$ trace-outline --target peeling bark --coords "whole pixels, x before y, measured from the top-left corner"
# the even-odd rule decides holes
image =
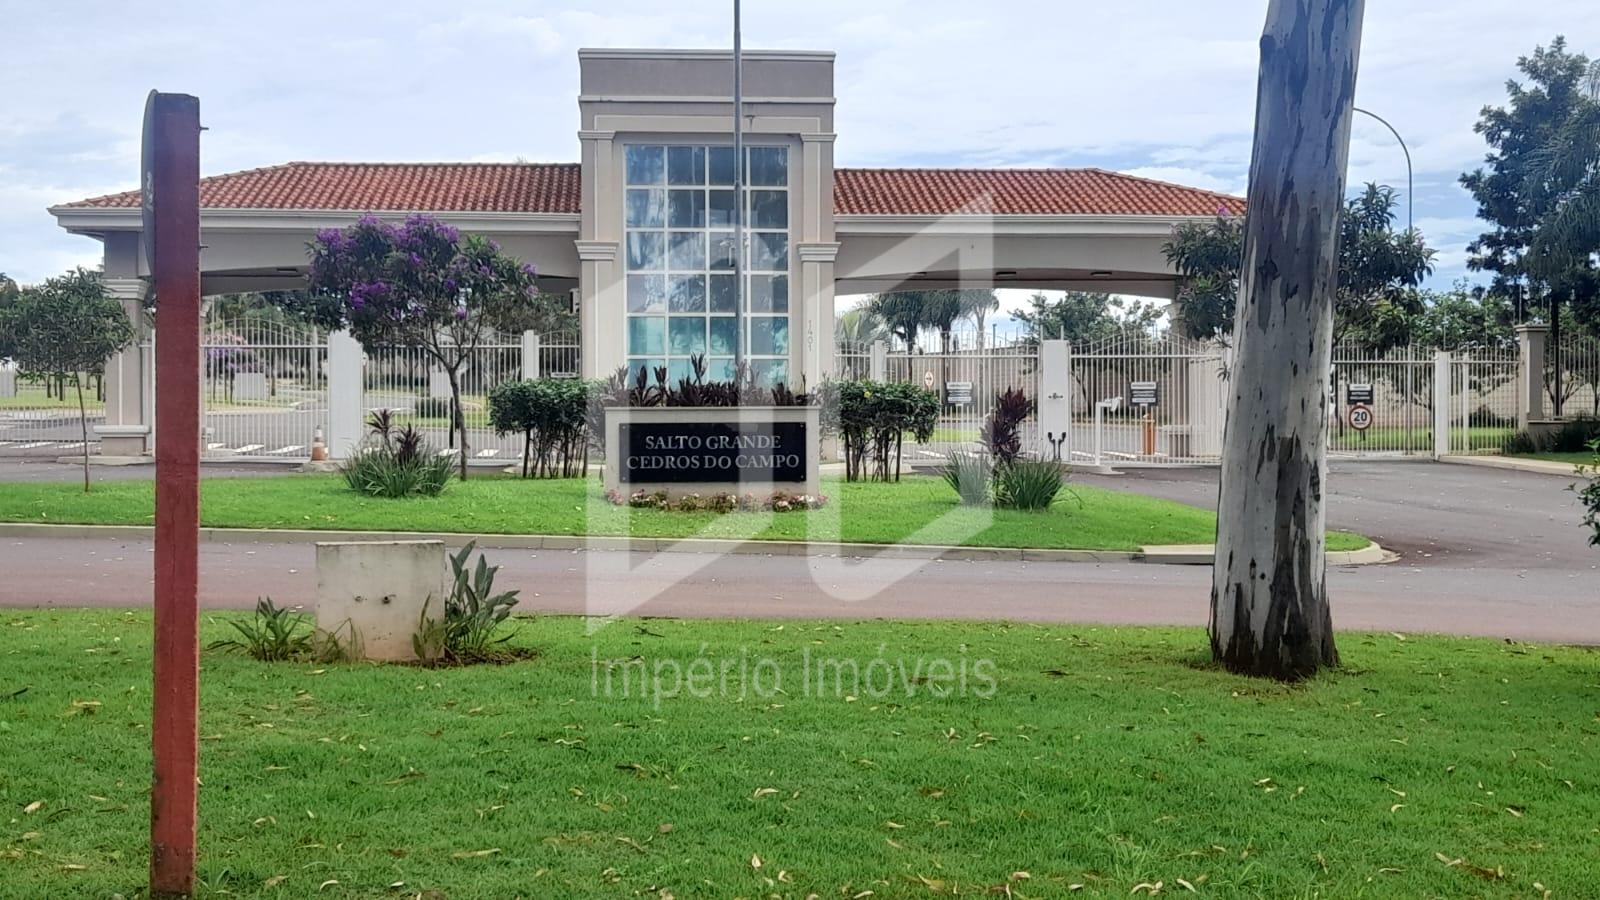
[[[1263,35],[1245,239],[1234,331],[1235,351],[1224,437],[1210,627],[1212,656],[1233,672],[1297,681],[1338,662],[1326,589],[1323,493],[1339,217],[1342,207],[1364,0],[1271,0]]]

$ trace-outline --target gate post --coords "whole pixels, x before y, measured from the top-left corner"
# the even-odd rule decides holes
[[[1544,380],[1547,337],[1550,329],[1549,325],[1524,323],[1515,327],[1519,350],[1517,383],[1518,429],[1524,431],[1530,430],[1530,422],[1546,419]]]
[[[364,396],[362,347],[347,329],[329,333],[327,341],[327,387],[329,404],[327,445],[331,459],[348,459],[360,444],[363,433],[363,404]]]
[[[1433,455],[1435,459],[1449,455],[1451,450],[1450,435],[1453,355],[1444,351],[1436,351],[1433,358],[1433,401],[1432,405],[1433,419]]]
[[[541,339],[539,333],[532,331],[523,331],[521,338],[521,376],[525,381],[541,378],[540,365],[540,355]]]
[[[153,449],[153,392],[154,370],[149,353],[143,345],[154,333],[146,327],[143,307],[147,284],[140,278],[107,278],[105,284],[108,293],[122,303],[133,324],[137,340],[113,356],[104,367],[105,421],[92,430],[100,437],[102,456],[142,456]]]
[[[1039,378],[1037,404],[1038,420],[1037,449],[1041,459],[1052,459],[1054,450],[1051,445],[1051,437],[1060,442],[1062,461],[1070,461],[1071,403],[1071,344],[1065,340],[1043,340],[1039,347]]]
[[[878,382],[884,382],[887,377],[887,353],[888,349],[887,342],[883,340],[876,340],[871,345],[869,363],[869,379]]]

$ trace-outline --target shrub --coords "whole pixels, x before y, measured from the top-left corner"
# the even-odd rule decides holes
[[[904,434],[910,432],[916,442],[925,442],[930,439],[938,421],[941,405],[937,393],[909,383],[885,383],[863,380],[839,383],[837,391],[837,430],[843,439],[847,480],[854,481],[872,477],[883,481],[899,481]]]
[[[1509,454],[1552,453],[1577,453],[1589,448],[1591,443],[1600,439],[1600,418],[1578,417],[1565,422],[1558,429],[1537,438],[1525,431],[1520,431],[1508,436],[1502,444],[1502,452]]]
[[[1588,447],[1596,456],[1590,465],[1579,467],[1577,474],[1587,476],[1587,483],[1580,487],[1574,485],[1585,512],[1582,524],[1592,531],[1588,542],[1593,546],[1600,546],[1600,437],[1589,442]]]
[[[949,454],[947,463],[939,469],[939,473],[950,487],[955,491],[963,505],[981,506],[990,504],[990,486],[995,473],[992,458],[985,454],[962,450],[958,450]]]
[[[207,645],[207,649],[229,652],[242,652],[259,661],[285,661],[312,656],[316,649],[315,629],[307,615],[276,607],[270,597],[258,599],[252,618],[245,621],[232,620],[228,623],[239,632],[240,638],[215,641]]]
[[[676,384],[669,383],[666,367],[630,369],[622,366],[611,378],[602,393],[601,401],[603,406],[659,407],[731,407],[744,405],[799,406],[811,405],[813,400],[810,394],[793,390],[781,381],[767,388],[757,382],[747,363],[741,363],[729,381],[706,381],[706,363],[703,354],[690,357],[691,374],[678,380]]]
[[[499,566],[489,566],[483,554],[478,555],[476,567],[469,567],[468,562],[476,542],[468,542],[460,551],[449,557],[453,577],[450,594],[445,602],[442,619],[429,618],[425,607],[413,644],[416,655],[425,660],[437,660],[455,664],[503,660],[513,655],[502,647],[513,635],[509,633],[497,635],[517,602],[517,590],[494,593],[494,582]]]
[[[1048,510],[1064,487],[1065,477],[1059,464],[1051,461],[1019,459],[1011,463],[997,467],[994,482],[995,502],[998,507],[1034,511]]]
[[[489,422],[498,435],[521,433],[524,438],[522,475],[527,478],[531,474],[542,477],[574,477],[587,474],[591,398],[601,389],[596,383],[577,380],[551,378],[510,382],[497,387],[489,394]]]
[[[985,420],[981,434],[983,442],[998,465],[1007,465],[1017,460],[1022,450],[1021,425],[1035,411],[1035,402],[1019,388],[1010,388],[995,396],[994,404]]]
[[[451,461],[433,450],[420,432],[410,425],[395,430],[391,413],[387,410],[378,410],[368,419],[369,439],[338,468],[351,489],[371,497],[400,498],[415,496],[436,496],[444,490],[451,478]]]

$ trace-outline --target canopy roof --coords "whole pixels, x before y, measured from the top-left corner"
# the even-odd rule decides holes
[[[201,206],[206,209],[483,212],[577,215],[580,211],[581,171],[576,163],[360,163],[294,162],[208,177],[201,181]],[[1242,198],[1093,168],[1058,169],[836,169],[833,205],[838,216],[1046,215],[1189,217],[1243,214]],[[57,208],[138,208],[139,192],[135,190],[66,203]]]

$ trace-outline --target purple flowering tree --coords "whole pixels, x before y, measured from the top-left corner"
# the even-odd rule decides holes
[[[496,243],[478,235],[467,235],[429,215],[413,215],[397,226],[369,215],[346,229],[322,229],[310,243],[310,289],[324,301],[315,304],[316,319],[327,328],[347,328],[368,351],[388,347],[420,347],[447,375],[451,391],[452,431],[460,442],[460,478],[466,479],[468,450],[461,400],[460,371],[492,331],[545,330],[555,326],[564,314],[560,300],[538,292],[534,268],[504,254]]]

